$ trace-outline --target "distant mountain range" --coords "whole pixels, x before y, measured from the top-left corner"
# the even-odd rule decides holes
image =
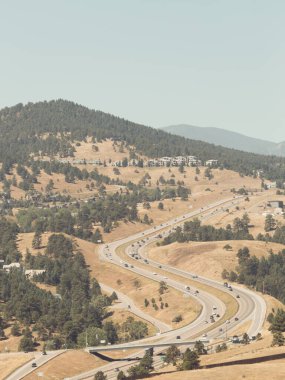
[[[180,125],[175,125],[162,128],[161,129],[167,132],[188,138],[194,140],[198,140],[233,149],[260,154],[281,156],[285,156],[285,142],[277,143],[260,139],[249,137],[239,133],[219,128],[209,127],[200,127],[182,124]]]

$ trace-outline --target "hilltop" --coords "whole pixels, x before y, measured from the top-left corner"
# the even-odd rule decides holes
[[[72,156],[73,152],[71,141],[83,141],[88,137],[97,142],[107,139],[125,142],[127,146],[134,147],[134,154],[140,154],[151,158],[167,156],[192,155],[197,157],[202,161],[213,159],[218,160],[220,167],[234,170],[243,174],[252,175],[261,170],[267,179],[284,181],[285,173],[285,159],[253,154],[216,146],[208,143],[192,140],[179,136],[172,135],[163,131],[131,122],[104,112],[92,110],[80,105],[64,100],[54,100],[54,101],[23,104],[19,104],[13,107],[5,108],[0,111],[0,162],[3,162],[3,170],[7,173],[13,164],[19,163],[31,165],[31,158],[44,156],[53,157],[57,155],[64,157]]]

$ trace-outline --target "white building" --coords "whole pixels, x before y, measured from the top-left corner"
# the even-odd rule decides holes
[[[15,263],[17,262],[6,265],[3,265],[3,270],[9,273],[12,268],[15,268],[20,269],[20,263]]]
[[[41,274],[46,272],[47,271],[43,269],[39,270],[33,269],[28,269],[30,270],[25,270],[25,273],[26,277],[30,279],[37,275]]]
[[[207,160],[205,163],[206,166],[214,166],[218,165],[218,160],[210,159],[212,160]]]

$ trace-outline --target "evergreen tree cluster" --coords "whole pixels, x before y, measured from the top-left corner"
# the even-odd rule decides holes
[[[285,303],[285,250],[280,251],[278,254],[270,253],[268,257],[257,258],[256,256],[251,256],[248,248],[244,247],[238,251],[237,255],[239,264],[236,272],[232,272],[230,280],[235,281],[253,287],[258,291],[267,293]]]
[[[235,218],[232,225],[229,224],[226,228],[216,228],[210,225],[202,225],[199,219],[195,219],[184,223],[183,227],[176,227],[176,230],[163,239],[161,245],[166,245],[175,242],[202,241],[212,241],[235,240],[253,240],[253,236],[249,232],[249,219],[246,213],[242,218]]]

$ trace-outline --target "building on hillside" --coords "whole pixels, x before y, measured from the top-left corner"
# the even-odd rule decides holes
[[[268,201],[267,206],[271,208],[282,209],[283,211],[284,205],[283,201],[277,200],[270,200],[272,201]]]
[[[158,166],[158,160],[156,159],[150,159],[146,161],[146,166],[150,167],[154,167]]]
[[[3,270],[9,273],[11,269],[15,268],[20,269],[21,265],[20,267],[20,263],[15,262],[10,264],[4,265],[3,266]]]
[[[218,160],[210,159],[212,160],[207,160],[205,163],[206,166],[212,166],[210,167],[214,166],[217,166],[218,164]]]
[[[139,160],[135,159],[130,159],[128,162],[128,166],[138,166],[139,162]]]
[[[203,163],[199,160],[198,160],[196,156],[187,156],[187,162],[188,166],[197,166],[202,164]]]
[[[30,270],[25,270],[25,274],[27,278],[31,279],[35,276],[46,272],[46,270],[42,269],[39,270],[35,269],[28,269]]]
[[[265,188],[268,189],[273,189],[277,188],[277,183],[275,182],[271,182],[269,183],[265,183]]]

